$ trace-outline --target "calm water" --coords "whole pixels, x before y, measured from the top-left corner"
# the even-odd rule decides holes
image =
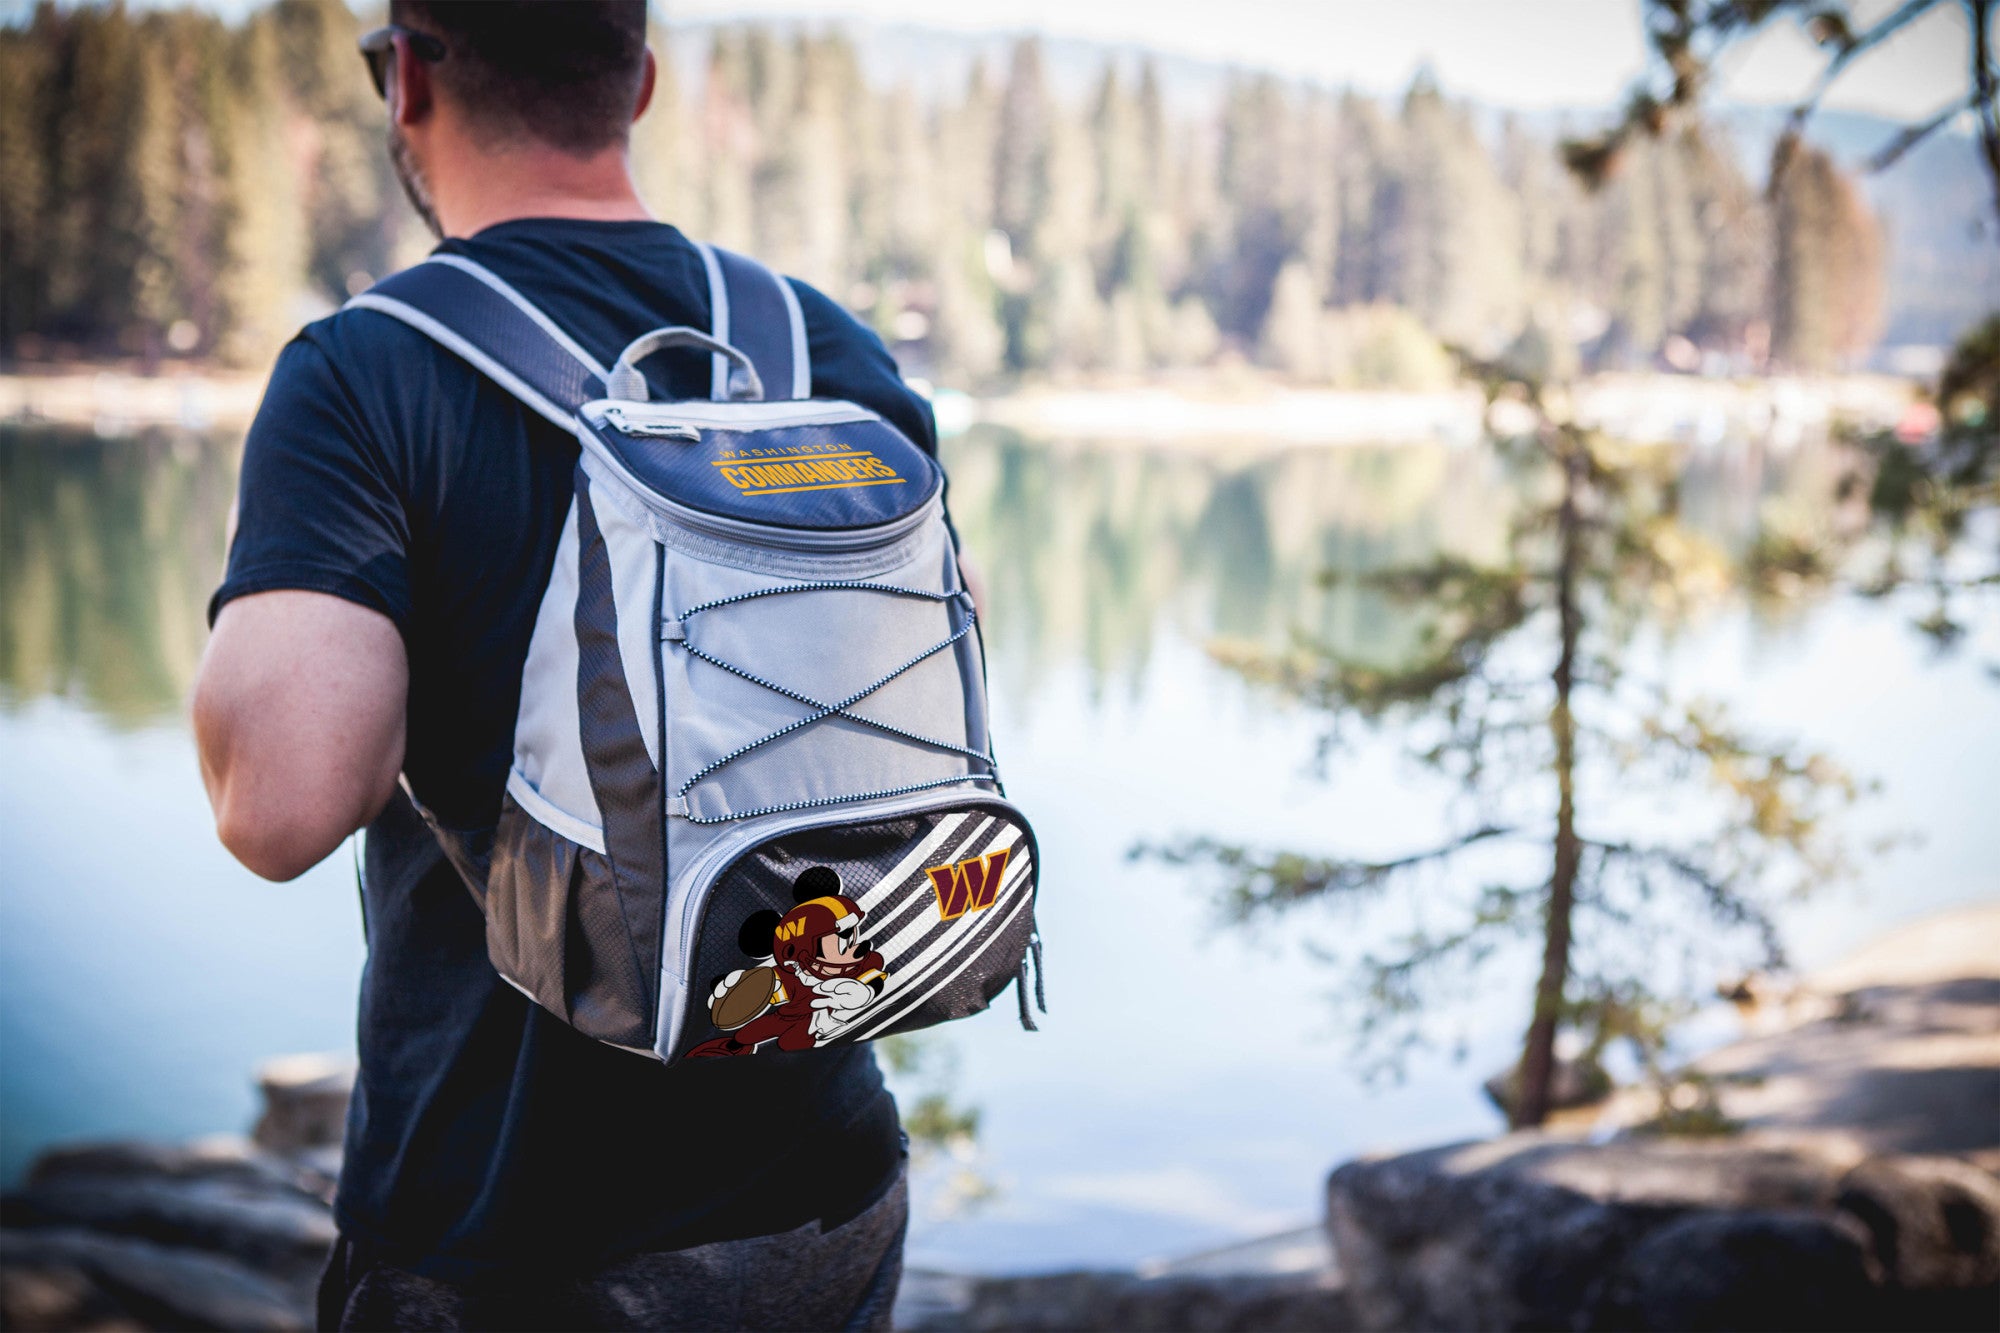
[[[1359,590],[1322,591],[1317,573],[1410,561],[1440,547],[1490,553],[1502,535],[1498,475],[1476,448],[1162,451],[1037,443],[977,432],[949,445],[955,514],[988,575],[998,743],[1012,793],[1036,818],[1044,850],[1050,1013],[1039,1036],[1018,1032],[1010,1002],[932,1039],[954,1100],[982,1112],[977,1152],[926,1169],[913,1261],[977,1270],[1135,1263],[1299,1225],[1316,1217],[1322,1173],[1345,1156],[1487,1132],[1498,1126],[1475,1084],[1505,1060],[1525,1017],[1521,986],[1498,988],[1454,1016],[1469,1057],[1418,1061],[1402,1085],[1370,1090],[1349,1065],[1341,1017],[1323,999],[1336,982],[1291,933],[1336,937],[1340,924],[1300,917],[1281,932],[1224,929],[1197,882],[1124,854],[1135,841],[1202,831],[1306,848],[1395,853],[1440,827],[1444,793],[1400,762],[1389,742],[1363,742],[1315,778],[1313,720],[1238,682],[1204,651],[1221,635],[1279,643],[1303,630],[1356,655],[1390,656],[1414,631],[1397,609]],[[352,862],[344,851],[292,885],[268,886],[235,866],[213,841],[183,714],[234,481],[234,441],[180,436],[94,437],[0,428],[0,1011],[0,1174],[10,1177],[47,1142],[92,1135],[189,1136],[244,1127],[253,1113],[250,1068],[270,1054],[349,1048],[361,951]],[[1854,818],[1857,842],[1896,829],[1922,836],[1867,863],[1862,881],[1799,905],[1786,923],[1798,962],[1826,962],[1894,921],[1996,894],[1990,804],[2000,769],[1999,627],[1989,615],[1958,654],[1940,659],[1904,624],[1918,607],[1830,596],[1771,619],[1728,608],[1644,655],[1681,687],[1722,697],[1766,729],[1810,739],[1884,787]],[[1820,461],[1739,447],[1696,462],[1687,481],[1690,510],[1723,541],[1743,542],[1760,503],[1810,495]],[[968,1205],[961,1186],[975,1178],[991,1196]]]

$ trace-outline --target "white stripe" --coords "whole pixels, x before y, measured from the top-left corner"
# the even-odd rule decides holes
[[[942,819],[929,835],[894,868],[883,876],[875,885],[856,900],[865,915],[886,898],[904,879],[933,854],[937,847],[971,816],[960,812]]]
[[[888,950],[882,950],[889,979],[889,989],[885,991],[885,998],[907,995],[914,989],[922,995],[936,988],[924,985],[926,977],[967,941],[966,932],[948,932],[917,957],[898,960],[891,959]],[[990,912],[998,909],[1011,894],[1025,901],[1030,895],[1016,893],[1028,875],[1033,857],[1010,858],[1008,871]],[[915,931],[919,936],[938,924],[937,917],[928,911],[898,935],[899,940]],[[1015,909],[1010,906],[1002,917],[1002,923],[1011,918]],[[865,1011],[857,1017],[857,1022],[865,1022],[869,1014]],[[979,957],[976,949],[971,957]],[[997,852],[998,846],[988,848]]]
[[[601,380],[606,378],[607,370],[585,349],[528,299],[496,275],[477,263],[455,255],[439,255],[422,262],[448,265],[471,275],[501,295],[532,320],[546,333]]]
[[[718,341],[729,343],[730,311],[726,286],[717,257],[711,247],[698,240],[695,244],[703,260],[708,279],[712,310],[711,333]],[[711,399],[726,400],[728,396],[730,361],[719,353],[712,356]]]
[[[603,833],[601,829],[563,811],[543,797],[518,770],[510,770],[505,787],[523,811],[552,831],[572,842],[601,854],[605,853]]]
[[[905,1006],[897,1014],[872,1018],[867,1010],[862,1011],[852,1028],[837,1031],[829,1036],[847,1036],[855,1040],[865,1040],[882,1028],[905,1019],[922,1006],[923,999],[941,990],[979,961],[984,949],[974,948],[960,964],[943,976],[929,979],[917,1003]],[[999,924],[993,928],[988,940],[996,939],[1025,905],[1032,901],[1032,895],[1019,892]],[[900,979],[893,971],[890,976],[893,989],[885,990],[885,997],[906,995],[910,989],[927,980],[925,976],[913,977],[907,985],[895,986]]]
[[[521,380],[505,367],[471,344],[454,331],[423,312],[399,300],[364,292],[350,299],[346,308],[371,309],[400,320],[426,334],[476,367],[530,408],[565,430],[575,430],[575,418]]]
[[[811,395],[811,376],[807,334],[802,310],[790,282],[782,275],[767,269],[766,271],[779,288],[787,309],[791,333],[793,381],[789,397],[795,400],[809,399]]]

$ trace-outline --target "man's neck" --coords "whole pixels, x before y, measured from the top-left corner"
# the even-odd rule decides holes
[[[454,167],[438,172],[431,181],[434,205],[446,237],[467,237],[499,223],[520,218],[563,218],[605,221],[653,220],[631,179],[626,149],[620,144],[586,158],[537,145],[458,158]]]

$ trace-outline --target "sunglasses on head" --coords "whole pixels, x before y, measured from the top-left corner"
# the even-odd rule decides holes
[[[373,86],[378,96],[386,98],[388,71],[396,52],[395,39],[403,38],[413,56],[430,64],[445,60],[447,49],[443,42],[433,35],[403,25],[391,24],[371,30],[359,39],[358,46],[368,68]]]

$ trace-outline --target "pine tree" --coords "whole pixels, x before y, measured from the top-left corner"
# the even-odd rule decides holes
[[[1326,375],[1327,361],[1324,343],[1323,313],[1316,281],[1304,260],[1295,259],[1287,263],[1278,275],[1260,339],[1260,353],[1263,361],[1299,381],[1317,381]]]
[[[46,220],[51,207],[50,174],[41,148],[53,51],[39,31],[49,16],[38,12],[30,29],[0,28],[0,181],[6,184],[0,191],[0,359],[12,359],[20,353],[22,340],[42,327],[45,319]]]
[[[673,51],[674,38],[668,28],[654,19],[648,24],[648,43],[656,56],[657,78],[652,102],[633,128],[631,156],[636,184],[656,215],[695,235],[704,234],[700,209],[701,137],[691,111],[685,104]]]
[[[1824,372],[1860,350],[1873,335],[1880,313],[1880,245],[1873,221],[1853,185],[1822,151],[1802,146],[1779,179],[1775,228],[1773,356],[1780,364],[1795,371]]]
[[[223,141],[224,189],[221,268],[222,352],[228,360],[254,364],[266,359],[292,330],[297,299],[306,288],[311,239],[287,140],[277,35],[272,23],[253,21],[245,26],[228,56],[231,94]]]

